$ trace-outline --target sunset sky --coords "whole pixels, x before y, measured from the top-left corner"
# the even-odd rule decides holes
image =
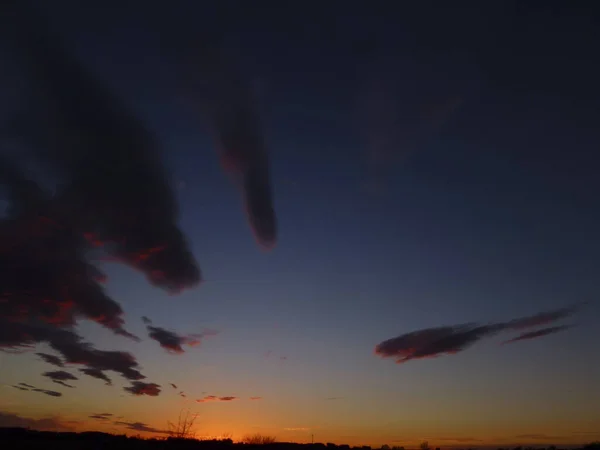
[[[45,429],[97,430],[156,436],[185,409],[197,414],[199,436],[270,434],[282,441],[338,443],[416,447],[424,439],[439,447],[473,447],[541,444],[574,445],[600,439],[600,315],[598,278],[600,243],[598,97],[593,94],[600,73],[590,50],[600,44],[593,13],[568,2],[436,2],[338,2],[268,2],[213,2],[221,7],[200,6],[205,2],[170,1],[161,6],[132,1],[86,1],[34,2],[81,60],[160,138],[180,209],[179,224],[202,271],[203,283],[174,296],[149,283],[141,273],[93,253],[89,255],[107,275],[106,292],[124,309],[125,329],[142,340],[137,342],[89,320],[78,320],[77,333],[97,348],[134,354],[146,381],[160,385],[158,395],[133,395],[124,389],[132,382],[108,370],[112,385],[80,372],[72,363],[57,368],[37,354],[61,356],[43,342],[34,348],[4,348],[0,352],[0,426],[20,424]],[[267,252],[253,238],[237,187],[223,170],[192,84],[185,84],[176,61],[202,57],[201,44],[169,48],[169,36],[200,36],[200,31],[212,41],[220,40],[254,92],[268,148],[278,233],[276,246]],[[3,74],[3,94],[14,91],[15,76]],[[3,105],[2,120],[20,107],[16,99]],[[77,380],[54,376],[54,381],[43,372],[73,373]]]

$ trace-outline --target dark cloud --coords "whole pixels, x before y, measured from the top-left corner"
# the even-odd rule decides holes
[[[9,217],[0,223],[0,245],[3,250],[0,257],[3,270],[0,274],[0,283],[2,287],[0,307],[0,349],[31,348],[36,344],[45,342],[62,357],[62,361],[45,354],[44,359],[53,363],[69,363],[83,365],[90,369],[116,371],[129,380],[144,379],[133,356],[127,353],[96,350],[91,344],[83,342],[80,336],[73,331],[77,316],[83,316],[93,320],[121,335],[132,336],[123,329],[122,310],[118,304],[106,296],[101,287],[90,278],[95,272],[90,264],[85,261],[84,251],[67,225],[58,225],[54,228],[39,231],[25,239],[20,239],[20,235],[26,227],[21,221],[33,217],[38,224],[39,217],[51,217],[50,211],[41,216],[39,211],[29,209],[43,204],[41,198],[47,199],[37,184],[30,182],[16,169],[3,179],[10,181],[7,185],[13,192],[12,198],[28,197],[33,199],[23,204],[16,204],[20,217]],[[7,166],[0,165],[6,175]]]
[[[66,46],[48,27],[43,18],[35,14],[35,8],[22,2],[12,2],[6,13],[13,15],[12,42],[21,65],[39,98],[31,98],[42,106],[36,116],[27,117],[28,121],[22,128],[28,130],[35,126],[36,133],[24,133],[20,138],[25,139],[38,158],[52,169],[67,176],[65,186],[57,196],[63,204],[67,204],[79,230],[85,230],[90,241],[95,244],[105,244],[104,249],[117,259],[141,271],[154,284],[174,292],[195,285],[200,281],[199,268],[177,223],[178,211],[175,194],[160,158],[161,146],[155,136],[104,86],[89,71],[70,55]]]
[[[144,324],[148,324],[147,325],[152,323],[152,322],[148,317],[144,316],[142,316],[142,320]]]
[[[220,397],[212,395],[208,395],[210,396],[206,396],[201,399],[197,399],[196,402],[200,403],[211,402],[226,402],[236,400],[238,399],[238,397],[232,396],[224,396]]]
[[[110,370],[118,373],[128,380],[140,380],[146,377],[139,372],[139,366],[132,354],[126,352],[97,350],[90,344],[82,341],[80,336],[70,329],[65,329],[44,325],[35,326],[23,323],[5,322],[0,329],[0,346],[10,347],[20,345],[26,345],[41,342],[46,342],[56,351],[62,355],[65,362],[84,366],[88,369],[93,369],[101,371]],[[89,371],[83,372],[90,375]]]
[[[203,42],[202,47],[191,52],[193,56],[184,61],[184,78],[191,97],[197,99],[203,115],[210,123],[223,168],[231,174],[233,181],[241,188],[244,205],[251,228],[258,243],[265,248],[273,248],[277,239],[277,226],[273,203],[267,147],[252,91],[231,63],[223,48],[218,46],[213,37],[190,35],[179,26],[177,35],[169,33],[168,39],[178,47],[183,46],[189,47],[189,42]]]
[[[64,177],[64,182],[55,194],[51,195],[26,176],[14,161],[0,160],[0,183],[7,194],[9,203],[7,214],[0,223],[0,285],[0,348],[6,351],[31,347],[44,341],[68,363],[81,365],[85,374],[110,381],[102,371],[113,370],[131,381],[144,379],[134,357],[130,353],[98,350],[83,341],[74,329],[79,317],[90,319],[120,335],[137,339],[124,329],[123,312],[119,304],[107,295],[100,283],[105,276],[88,261],[88,254],[99,242],[108,243],[103,251],[143,271],[157,285],[172,290],[196,284],[200,274],[175,221],[177,213],[173,196],[156,154],[154,140],[89,73],[66,53],[59,39],[48,30],[43,19],[23,2],[5,3],[4,19],[10,17],[7,37],[11,35],[14,53],[32,83],[30,105],[41,107],[26,116],[27,123],[14,121],[12,130],[48,168]],[[58,360],[45,356],[45,360],[57,364]]]
[[[552,441],[558,440],[565,439],[565,436],[556,436],[541,434],[521,434],[521,435],[514,436],[519,439],[543,440]]]
[[[29,389],[25,387],[14,385],[10,386],[12,387],[19,390],[24,391],[29,391]]]
[[[146,432],[164,434],[170,433],[166,430],[162,430],[151,427],[143,423],[139,422],[131,422],[115,421],[114,424],[117,425],[125,426],[127,429],[140,432]]]
[[[36,353],[36,355],[40,356],[43,360],[49,364],[54,365],[58,367],[64,367],[62,360],[58,357],[54,355],[43,353]]]
[[[51,372],[46,372],[42,374],[44,376],[49,378],[54,381],[62,381],[77,380],[79,379],[70,373],[65,371],[53,371]]]
[[[9,202],[13,207],[8,215],[0,224],[0,245],[3,270],[0,279],[2,287],[0,309],[0,319],[16,323],[23,323],[40,321],[59,327],[73,327],[80,316],[92,320],[120,335],[135,338],[123,328],[123,312],[119,304],[108,296],[95,279],[99,271],[87,261],[85,244],[63,212],[54,204],[51,196],[36,183],[29,179],[17,165],[5,160],[0,162],[0,181],[8,190]]]
[[[420,82],[407,87],[397,81],[403,78],[394,75],[390,67],[382,67],[379,63],[370,66],[370,73],[363,88],[359,90],[359,107],[361,118],[359,132],[364,138],[367,152],[367,160],[368,180],[365,187],[373,193],[379,193],[396,165],[404,162],[414,153],[426,147],[429,141],[434,138],[464,101],[463,97],[455,94],[463,90],[457,84],[443,93],[433,88],[419,72],[413,74]],[[415,71],[410,65],[402,68],[405,71]]]
[[[453,354],[461,351],[483,338],[499,331],[498,327],[490,326],[478,326],[470,324],[433,328],[411,332],[378,344],[375,351],[383,357],[397,357],[397,363],[402,363],[412,359],[416,359],[439,356],[444,353]]]
[[[566,330],[571,326],[556,326],[552,327],[545,328],[538,330],[523,333],[511,339],[504,342],[506,344],[515,342],[523,340],[527,340],[545,336]]]
[[[508,328],[515,330],[519,330],[538,327],[547,325],[568,317],[575,313],[583,306],[580,304],[552,311],[544,312],[535,315],[513,320],[504,324]]]
[[[484,442],[483,440],[470,437],[434,437],[430,438],[423,438],[424,440],[429,441],[441,441],[450,442],[471,443]]]
[[[0,412],[0,427],[14,428],[27,428],[44,431],[72,431],[73,428],[68,421],[64,421],[56,417],[52,417],[40,419],[34,419],[21,416],[16,414],[5,412]]]
[[[124,387],[124,390],[134,395],[138,396],[143,395],[154,396],[158,396],[161,391],[160,386],[154,383],[146,383],[138,381],[134,381],[130,387]]]
[[[51,379],[54,383],[59,384],[65,387],[73,388],[75,387],[71,385],[66,383],[65,381],[78,380],[78,378],[68,372],[64,371],[55,371],[51,372],[46,372],[42,374],[42,375]]]
[[[169,383],[170,385],[173,389],[177,389],[177,386],[173,383]]]
[[[150,338],[157,341],[159,345],[169,352],[180,354],[184,352],[183,345],[196,346],[200,344],[202,338],[216,334],[216,331],[207,331],[203,333],[184,335],[180,335],[175,332],[151,325],[147,325],[147,329],[149,333]]]
[[[61,397],[63,394],[60,392],[49,390],[36,388],[31,390],[34,392],[39,392],[49,396],[56,397]]]
[[[102,421],[109,420],[111,417],[112,419],[113,414],[111,413],[96,413],[89,416],[87,417],[98,420],[104,420]]]
[[[182,391],[177,394],[183,398],[187,398],[186,394]]]
[[[112,381],[106,376],[102,370],[95,368],[80,368],[79,371],[91,377],[93,377],[102,380],[106,382],[106,385],[112,385]]]
[[[10,387],[24,391],[36,392],[43,393],[50,396],[57,397],[61,397],[62,393],[55,391],[37,388],[31,385],[24,383],[19,383],[19,385],[14,385]],[[66,387],[72,387],[70,386],[66,385],[68,386]]]
[[[139,381],[145,379],[134,356],[127,352],[99,350],[78,335],[75,328],[79,319],[90,319],[118,335],[137,340],[126,328],[121,306],[107,294],[102,285],[106,277],[90,260],[90,252],[100,247],[108,259],[129,265],[142,272],[153,285],[174,292],[194,286],[201,280],[200,269],[177,222],[179,214],[175,195],[161,159],[161,146],[153,134],[83,66],[69,54],[69,50],[27,1],[10,0],[2,4],[5,39],[29,86],[26,113],[15,117],[10,126],[11,139],[18,139],[49,175],[61,178],[56,191],[51,194],[25,174],[16,162],[5,158],[0,161],[0,187],[7,193],[8,212],[0,221],[0,350],[11,352],[34,348],[39,343],[47,343],[58,355],[38,354],[48,363],[61,367],[65,364],[79,365],[82,373],[111,383],[105,371],[113,371],[134,383],[125,390],[137,395],[159,395],[158,385]],[[204,66],[207,77],[216,85],[206,103],[226,165],[241,182],[250,221],[259,241],[267,247],[276,241],[276,226],[272,203],[267,156],[249,91],[235,77],[221,76],[227,72],[219,59],[209,58]],[[154,338],[169,351],[182,352],[182,344],[197,345],[206,333],[183,336],[155,327]]]
[[[455,354],[464,350],[482,339],[490,337],[502,332],[527,328],[549,323],[568,317],[578,310],[577,306],[546,312],[535,315],[512,320],[508,322],[494,323],[485,325],[471,324],[466,324],[425,329],[411,332],[402,335],[382,342],[376,346],[375,353],[384,358],[395,358],[397,363],[403,363],[415,359],[438,357],[444,354]],[[552,327],[554,328],[526,333],[510,341],[535,338],[562,330],[565,327]]]

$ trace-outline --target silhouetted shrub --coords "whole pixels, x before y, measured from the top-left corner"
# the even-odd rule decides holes
[[[242,438],[242,442],[245,444],[259,445],[263,445],[272,444],[276,442],[276,437],[268,435],[263,435],[259,433],[256,433],[251,435],[247,435]]]

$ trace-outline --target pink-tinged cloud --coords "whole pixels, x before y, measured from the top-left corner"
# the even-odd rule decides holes
[[[196,402],[200,403],[213,402],[226,402],[233,401],[238,399],[238,397],[232,396],[224,396],[220,397],[212,395],[208,396],[206,396],[201,399],[197,399]]]
[[[149,396],[158,396],[161,391],[160,386],[154,383],[146,383],[138,381],[134,381],[130,387],[124,387],[124,390],[136,396],[146,395]]]
[[[404,363],[414,359],[434,358],[446,354],[455,354],[461,352],[483,339],[491,337],[503,332],[533,327],[553,322],[568,317],[577,311],[579,307],[569,307],[512,320],[508,322],[491,323],[486,325],[468,324],[431,328],[410,332],[382,342],[376,346],[375,353],[384,358],[394,358],[398,364]],[[548,329],[525,333],[511,342],[539,337],[561,331],[565,327],[553,327]]]
[[[151,325],[149,319],[144,317],[144,321],[147,325],[146,327],[149,333],[150,338],[158,342],[161,347],[171,353],[178,354],[184,353],[183,345],[187,345],[193,347],[200,345],[203,338],[216,335],[218,332],[214,330],[207,330],[202,333],[197,333],[185,335],[181,335],[173,331]]]
[[[504,344],[513,343],[518,341],[534,339],[563,331],[571,327],[569,326],[557,326],[545,328],[538,330],[523,333],[511,339],[504,342]]]
[[[58,356],[42,353],[38,355],[50,364],[60,367],[66,363],[79,365],[93,373],[100,371],[113,371],[132,381],[146,378],[140,373],[136,359],[131,354],[124,352],[99,350],[79,336],[74,328],[79,318],[88,318],[121,336],[134,337],[123,329],[124,322],[120,305],[110,298],[96,280],[97,270],[85,257],[87,248],[73,222],[74,217],[62,214],[62,207],[53,203],[53,198],[18,168],[2,161],[0,165],[0,181],[10,192],[10,214],[0,222],[0,266],[6,268],[0,274],[0,350],[7,351],[31,348],[40,343],[47,343]],[[41,231],[32,226],[39,223],[43,216]],[[43,392],[56,396],[54,391]]]
[[[577,312],[582,305],[579,304],[552,311],[542,312],[538,314],[510,321],[505,324],[506,328],[517,330],[539,327],[551,324],[557,321],[570,316]]]
[[[277,239],[277,222],[273,202],[267,147],[251,90],[237,73],[231,70],[218,52],[205,52],[205,61],[213,88],[206,100],[207,112],[215,131],[214,135],[221,158],[222,166],[232,177],[241,189],[244,206],[250,225],[257,242],[266,250],[275,246]]]
[[[250,397],[249,399],[254,401],[255,400],[262,400],[262,397],[258,396],[252,396],[254,397]]]

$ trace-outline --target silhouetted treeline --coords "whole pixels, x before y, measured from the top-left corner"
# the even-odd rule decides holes
[[[243,448],[245,450],[262,450],[265,446],[270,450],[323,450],[327,449],[354,450],[372,450],[369,446],[350,447],[349,445],[342,445],[317,443],[311,444],[285,443],[277,443],[262,445],[235,443],[230,439],[216,440],[203,440],[174,438],[170,437],[145,439],[138,436],[115,435],[101,432],[61,432],[39,431],[22,428],[0,428],[0,440],[2,448],[19,449],[42,449],[46,450],[57,449],[104,449],[119,450],[123,449],[130,450],[141,449],[145,450],[156,449],[187,449],[210,450],[231,450]],[[600,450],[600,442],[593,442],[578,448],[569,447],[570,450]],[[534,447],[519,447],[511,448],[500,448],[497,450],[533,450]],[[561,450],[553,445],[544,450]],[[535,447],[536,450],[542,450],[544,447]]]

